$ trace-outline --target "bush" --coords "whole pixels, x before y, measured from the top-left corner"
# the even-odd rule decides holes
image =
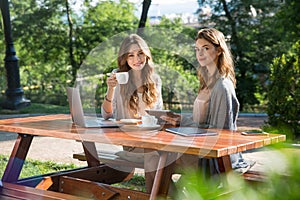
[[[300,83],[299,79],[300,73],[299,59],[300,51],[300,40],[291,47],[290,51],[280,57],[274,59],[273,63],[271,66],[270,82],[268,94],[269,102],[267,111],[269,116],[269,123],[274,126],[281,126],[279,125],[287,126],[291,128],[294,136],[299,137],[300,135]]]
[[[272,149],[277,151],[279,155],[282,155],[286,162],[285,171],[283,175],[282,172],[275,170],[262,171],[266,178],[264,182],[256,182],[246,181],[239,173],[232,172],[225,174],[220,174],[219,178],[216,177],[212,178],[205,178],[201,172],[202,171],[187,170],[184,175],[179,180],[176,184],[177,192],[174,199],[177,200],[188,200],[192,199],[203,200],[209,199],[220,200],[230,200],[234,199],[252,200],[256,199],[271,200],[288,200],[300,199],[300,193],[299,189],[300,185],[300,168],[299,149],[275,147],[277,148]]]

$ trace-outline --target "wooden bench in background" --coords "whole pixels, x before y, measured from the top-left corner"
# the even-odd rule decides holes
[[[109,165],[123,166],[130,167],[139,168],[143,169],[144,167],[144,163],[138,163],[132,162],[125,160],[114,154],[114,152],[98,152],[98,156],[101,162],[105,163]],[[254,171],[253,171],[250,170],[243,174],[243,176],[244,180],[250,183],[261,183],[265,182],[267,177],[262,172]],[[77,154],[73,154],[73,158],[82,161],[86,161],[86,158],[84,153],[75,153]]]
[[[244,179],[250,183],[261,183],[266,182],[267,178],[267,176],[261,172],[256,171],[252,171],[251,170],[247,171],[247,172],[243,174]]]
[[[99,152],[98,150],[98,157],[102,164],[103,163],[104,163],[108,165],[124,166],[129,167],[140,168],[144,168],[144,163],[140,163],[132,162],[125,160],[114,154],[116,153],[112,152]],[[75,153],[74,155],[73,153],[73,158],[82,161],[86,161],[86,158],[84,153]]]

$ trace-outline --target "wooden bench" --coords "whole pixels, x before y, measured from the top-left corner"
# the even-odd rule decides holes
[[[100,160],[100,161],[109,165],[115,165],[132,167],[139,168],[144,168],[144,163],[140,163],[132,162],[125,160],[114,154],[114,152],[96,152],[98,153],[98,157]],[[262,173],[257,171],[253,171],[249,170],[243,174],[243,176],[246,181],[255,182],[265,182],[266,178],[266,175]],[[86,161],[86,158],[84,153],[75,153],[74,155],[73,153],[73,158],[82,161]]]
[[[250,183],[261,183],[266,182],[267,178],[267,176],[266,175],[262,173],[257,171],[252,171],[250,170],[245,173],[243,175],[244,180],[245,180]]]
[[[85,180],[83,179],[70,177],[66,176],[62,176],[60,179],[61,184],[60,185],[59,191],[63,191],[65,193],[73,195],[85,197],[91,199],[112,200],[112,199],[119,200],[123,199],[129,200],[127,199],[136,200],[149,200],[150,196],[150,194],[130,189],[115,187],[108,184],[100,183],[92,181]]]
[[[114,152],[96,152],[98,153],[98,157],[102,164],[103,163],[104,163],[108,165],[124,166],[129,167],[140,168],[144,168],[144,163],[140,163],[132,162],[125,160],[114,154]],[[74,155],[73,153],[73,158],[82,161],[86,161],[86,158],[84,153],[75,153]]]
[[[57,192],[38,189],[31,187],[9,183],[5,183],[5,182],[1,184],[0,189],[0,199],[3,200],[15,200],[19,199],[26,200],[36,200],[40,199],[47,200],[87,200],[87,198],[75,196],[73,195]]]

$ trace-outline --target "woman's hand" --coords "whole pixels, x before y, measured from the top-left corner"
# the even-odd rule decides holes
[[[115,73],[112,73],[110,77],[108,77],[106,81],[108,88],[112,88],[116,87],[117,83],[116,77]]]
[[[162,120],[166,121],[175,126],[180,124],[181,119],[181,115],[179,114],[173,113],[172,116],[170,116],[164,115],[159,118],[164,119]]]

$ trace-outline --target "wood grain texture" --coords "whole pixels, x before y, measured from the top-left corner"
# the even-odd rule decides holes
[[[84,128],[76,126],[72,123],[70,115],[58,114],[56,115],[51,115],[0,120],[0,131],[10,132],[14,132],[22,134],[27,134],[75,140],[89,142],[94,142],[117,145],[137,147],[164,151],[184,153],[203,156],[206,157],[215,157],[215,158],[260,147],[281,142],[286,140],[286,136],[279,134],[269,134],[269,136],[244,136],[239,132],[224,130],[210,129],[219,133],[217,136],[185,137],[173,134],[165,131],[149,132],[145,131],[139,132],[130,132],[122,131],[122,128]]]

